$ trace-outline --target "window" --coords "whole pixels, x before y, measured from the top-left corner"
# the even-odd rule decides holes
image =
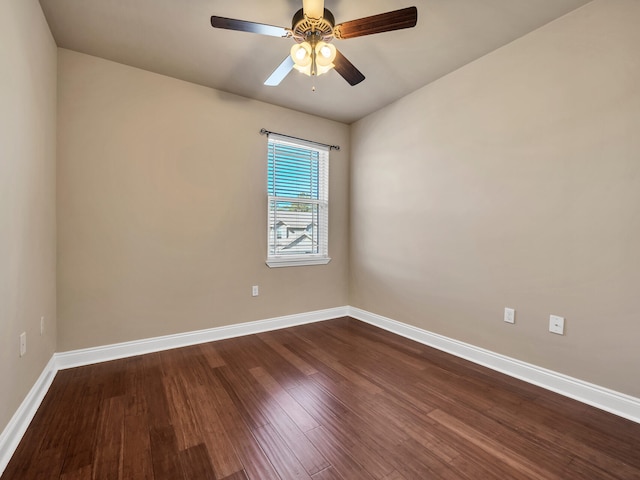
[[[329,149],[315,144],[279,136],[275,134],[269,134],[268,143],[268,247],[267,264],[272,267],[324,264],[329,263],[328,250],[328,165]]]

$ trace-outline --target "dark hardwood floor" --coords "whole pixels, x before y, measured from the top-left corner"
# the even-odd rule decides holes
[[[343,479],[563,479],[640,479],[640,425],[603,412],[349,318],[341,319],[60,371],[1,479],[224,479],[228,480],[309,479],[320,480]]]

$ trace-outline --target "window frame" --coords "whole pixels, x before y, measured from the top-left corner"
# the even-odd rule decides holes
[[[329,192],[329,154],[330,148],[315,143],[270,133],[268,137],[267,148],[267,253],[266,264],[271,268],[299,266],[322,265],[329,263],[331,259],[328,252]],[[317,198],[295,197],[288,197],[275,195],[276,186],[274,185],[274,192],[270,191],[270,171],[272,164],[277,165],[277,157],[275,151],[278,144],[318,152],[318,173]],[[308,204],[317,207],[317,253],[287,254],[275,254],[274,247],[277,241],[278,220],[277,209],[271,207],[278,203],[289,203]],[[314,218],[313,212],[310,218]],[[277,176],[272,180],[275,182]]]

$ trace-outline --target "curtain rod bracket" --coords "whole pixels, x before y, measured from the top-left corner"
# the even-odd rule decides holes
[[[330,145],[319,142],[303,139],[301,138],[275,132],[269,131],[264,128],[260,129],[260,134],[263,135],[275,134],[280,136],[303,141],[315,144],[322,146],[327,147],[331,150],[335,150],[340,151],[340,145]]]

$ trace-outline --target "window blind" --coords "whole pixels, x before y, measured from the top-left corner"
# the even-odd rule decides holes
[[[290,260],[294,258],[326,258],[328,254],[328,165],[329,149],[318,145],[270,134],[268,140],[268,260]]]

